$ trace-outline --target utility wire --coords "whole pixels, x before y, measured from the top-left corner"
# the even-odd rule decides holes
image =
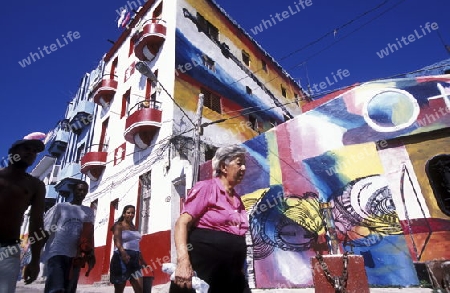
[[[326,50],[330,49],[331,47],[345,39],[354,33],[358,31],[375,20],[382,16],[391,10],[395,8],[404,2],[406,1],[404,0],[400,0],[400,1],[371,19],[344,36],[327,46],[315,53],[311,55],[307,58],[301,62],[288,69],[293,69],[301,65],[307,61],[318,55]]]
[[[356,21],[362,17],[378,9],[379,9],[386,4],[390,0],[385,0],[385,1],[371,9],[368,10],[347,22],[332,30],[315,40],[307,44],[300,48],[295,50],[279,59],[280,61],[284,60],[301,51],[317,43],[322,40],[328,36],[345,27]],[[245,76],[232,83],[235,83],[241,81],[241,80],[246,78],[249,76]],[[262,67],[252,72],[256,73],[263,69]],[[275,80],[273,79],[268,82]],[[275,79],[278,78],[277,76]]]
[[[450,45],[446,45],[444,40],[438,29],[437,32],[439,38],[447,53],[450,54]]]
[[[302,65],[314,57],[318,55],[324,51],[330,48],[339,42],[345,39],[351,35],[352,34],[358,31],[370,23],[396,7],[405,1],[406,0],[400,0],[400,1],[376,16],[371,19],[346,35],[340,38],[340,39],[329,45],[317,52],[311,55],[307,58],[293,66],[287,69],[290,70],[294,69]],[[275,77],[266,82],[266,84],[280,77],[276,76]]]
[[[307,44],[300,48],[293,51],[285,56],[280,58],[280,61],[284,60],[305,49],[319,42],[330,35],[335,33],[335,32],[340,30],[351,24],[361,18],[374,11],[379,9],[383,6],[387,4],[388,0],[386,0],[381,3],[373,8],[368,10],[347,22],[330,31],[326,33],[322,36],[315,40]]]
[[[97,196],[105,193],[112,190],[114,183],[121,182],[134,176],[141,173],[142,169],[146,169],[147,165],[152,165],[156,159],[160,158],[161,155],[158,153],[164,152],[166,148],[168,148],[170,143],[172,139],[180,136],[193,130],[193,128],[180,133],[169,136],[154,144],[149,147],[155,147],[159,145],[161,150],[157,150],[154,155],[147,160],[148,164],[141,166],[135,170],[131,170],[124,176],[122,176],[122,180],[113,182],[108,184],[104,189],[99,192],[95,193]],[[300,176],[306,180],[319,191],[325,192],[321,188],[317,186],[308,178],[304,174],[299,172],[295,167],[291,165],[285,160],[272,150],[269,150],[270,152],[291,169]],[[214,121],[202,123],[201,126],[206,127],[213,124],[220,123],[243,116],[241,115],[237,115],[232,117],[220,119]],[[436,69],[448,66],[448,63],[443,65],[437,66],[401,74],[403,75],[420,72],[422,71]],[[272,107],[253,111],[252,113],[266,111],[279,106],[274,106]],[[119,175],[115,175],[110,177],[109,177],[104,181],[105,183],[114,179],[118,179]],[[327,92],[330,93],[344,88],[348,88],[348,86],[335,90]],[[109,161],[105,163],[107,165],[114,162],[114,160]],[[129,156],[135,154],[137,151],[126,155]],[[382,80],[383,79],[376,79],[367,82]],[[401,75],[397,75],[386,78],[388,79]],[[79,173],[72,175],[75,176],[81,174]],[[274,177],[270,173],[269,176]]]

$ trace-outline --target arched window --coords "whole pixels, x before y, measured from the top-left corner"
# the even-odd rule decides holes
[[[450,155],[438,155],[429,160],[426,165],[425,169],[431,186],[435,197],[440,208],[445,214],[450,216]]]

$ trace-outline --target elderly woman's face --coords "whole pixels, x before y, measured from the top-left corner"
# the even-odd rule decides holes
[[[245,164],[245,156],[241,155],[233,159],[228,165],[224,165],[222,172],[226,177],[231,184],[236,185],[240,183],[243,179],[245,174],[246,169]]]

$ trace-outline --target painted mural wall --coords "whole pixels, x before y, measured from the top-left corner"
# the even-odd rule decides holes
[[[313,285],[310,261],[316,250],[323,251],[328,241],[320,213],[320,203],[330,203],[341,250],[350,250],[363,257],[370,285],[391,286],[411,286],[420,284],[413,262],[437,259],[450,259],[450,253],[447,248],[450,244],[450,218],[440,197],[449,198],[449,194],[432,188],[429,173],[435,163],[449,154],[450,98],[450,75],[420,78],[389,80],[365,83],[336,97],[330,101],[287,122],[266,133],[244,143],[248,150],[246,178],[237,188],[250,214],[251,252],[248,265],[252,283],[258,288],[304,287]],[[204,164],[202,178],[211,176],[209,164]],[[448,160],[441,160],[443,165],[448,168]]]
[[[198,95],[206,90],[212,95],[205,94],[202,122],[210,122],[220,120],[224,121],[204,128],[205,134],[202,138],[207,144],[216,145],[232,142],[241,142],[252,138],[256,135],[269,129],[275,124],[284,123],[286,113],[293,116],[301,113],[300,100],[304,103],[304,94],[298,85],[277,67],[272,58],[264,53],[262,49],[254,42],[227,17],[210,0],[200,1],[179,1],[177,12],[177,26],[175,32],[176,45],[175,56],[175,82],[174,99],[188,112],[195,112],[198,101]],[[184,126],[180,123],[180,132],[193,126],[187,120]],[[179,111],[174,115],[181,118],[184,114]],[[249,116],[253,116],[255,120],[249,123]],[[245,62],[243,55],[249,56]],[[265,71],[260,67],[265,63]],[[282,87],[286,90],[283,97]],[[247,124],[253,124],[250,128]]]

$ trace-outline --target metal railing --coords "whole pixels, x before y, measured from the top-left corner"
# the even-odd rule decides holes
[[[88,153],[89,152],[107,152],[108,150],[108,144],[106,144],[102,143],[104,144],[93,144],[89,146],[84,154]]]
[[[128,116],[133,112],[136,110],[139,110],[149,108],[159,110],[161,107],[161,102],[160,102],[156,100],[150,99],[148,100],[140,101],[131,108],[128,111]]]

